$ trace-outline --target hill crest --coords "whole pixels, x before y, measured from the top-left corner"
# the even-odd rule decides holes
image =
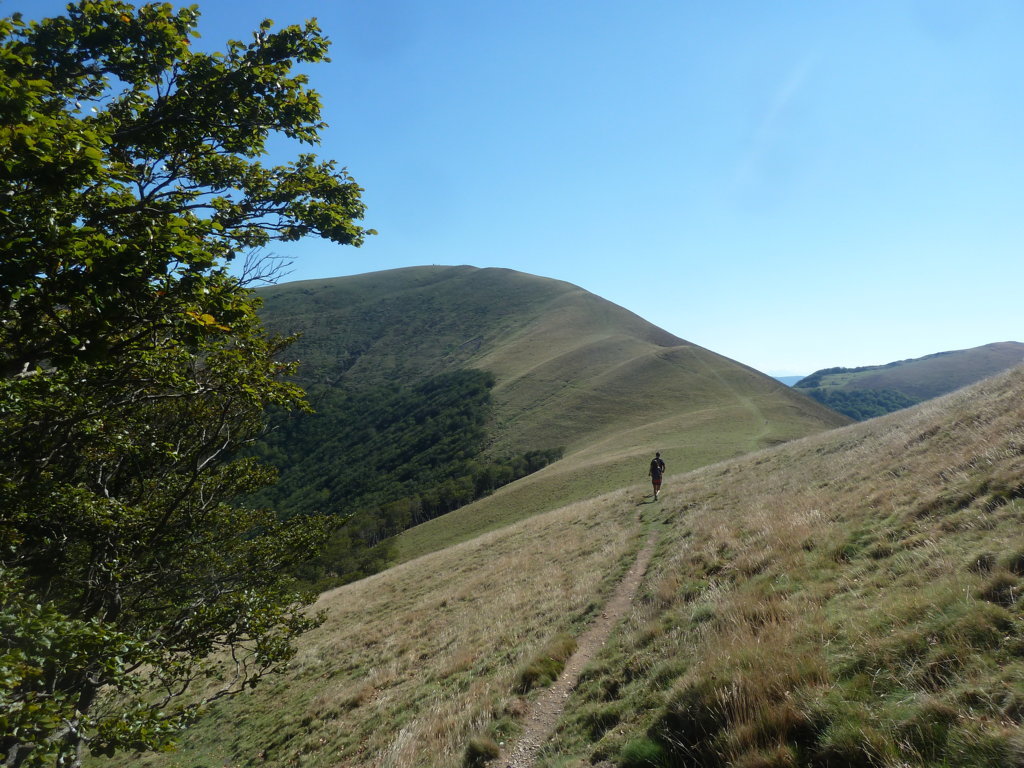
[[[621,464],[656,448],[675,449],[677,470],[845,423],[844,419],[769,377],[664,331],[629,311],[572,284],[505,269],[464,266],[433,266],[398,269],[333,279],[290,283],[261,290],[264,322],[274,331],[303,334],[290,353],[302,360],[300,379],[307,383],[337,386],[373,386],[386,381],[409,380],[460,369],[480,369],[495,375],[493,414],[489,424],[485,452],[494,457],[532,449],[565,448],[567,455],[590,456],[600,464]],[[619,434],[630,435],[615,451],[605,442]],[[721,416],[721,430],[711,428],[713,411]],[[609,488],[608,482],[596,481],[595,492]],[[620,470],[613,482],[626,479]],[[705,441],[708,430],[719,432]]]

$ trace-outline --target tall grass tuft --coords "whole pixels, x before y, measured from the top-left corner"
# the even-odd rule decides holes
[[[468,742],[465,749],[463,763],[464,768],[483,768],[490,761],[496,759],[500,756],[500,747],[490,736],[474,736]]]
[[[524,694],[535,688],[548,686],[555,682],[563,670],[566,663],[575,651],[577,646],[576,639],[566,633],[559,633],[545,643],[541,649],[519,669],[516,677],[515,692]]]
[[[668,756],[664,748],[658,743],[646,737],[641,737],[628,742],[622,747],[618,760],[619,768],[660,768],[668,765]]]
[[[742,760],[767,759],[782,760],[786,750],[778,748],[788,743],[805,741],[810,724],[808,716],[794,695],[795,690],[825,685],[827,679],[826,664],[820,648],[795,632],[792,622],[772,622],[746,625],[734,624],[715,646],[705,648],[706,655],[685,673],[668,694],[666,703],[652,730],[656,738],[675,759],[706,765],[730,765]],[[736,609],[739,616],[750,610],[747,606]]]

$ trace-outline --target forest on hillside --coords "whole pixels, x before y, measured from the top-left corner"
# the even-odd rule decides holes
[[[806,388],[801,386],[799,390],[826,406],[855,420],[861,421],[915,405],[921,401],[895,389],[879,389],[845,390],[823,387]]]
[[[253,447],[254,456],[278,469],[279,481],[252,498],[252,502],[275,509],[284,518],[316,513],[330,514],[339,521],[326,548],[306,564],[300,576],[321,587],[360,578],[384,567],[389,559],[388,539],[406,529],[463,506],[562,457],[562,449],[546,447],[496,459],[482,458],[494,376],[479,370],[460,370],[409,383],[394,381],[379,385],[347,388],[322,386],[309,389],[314,412],[276,416],[269,432]]]

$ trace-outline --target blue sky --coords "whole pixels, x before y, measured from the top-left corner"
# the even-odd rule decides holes
[[[315,16],[333,42],[332,63],[309,70],[330,125],[317,152],[346,166],[365,189],[366,224],[380,233],[359,250],[312,240],[275,246],[273,252],[296,261],[290,279],[318,278],[425,264],[498,266],[568,281],[625,307],[677,335],[773,375],[806,374],[823,367],[868,365],[1004,340],[1024,341],[1024,188],[1024,5],[1017,0],[693,1],[517,0],[322,0],[213,0],[200,4],[202,46],[217,50],[228,37],[246,39],[264,16],[284,25]],[[0,11],[50,16],[64,5],[50,0],[2,0]]]

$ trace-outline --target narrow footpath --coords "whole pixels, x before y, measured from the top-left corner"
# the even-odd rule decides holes
[[[631,605],[652,556],[656,539],[656,532],[652,532],[633,564],[600,615],[578,639],[576,652],[571,656],[558,680],[532,703],[526,713],[524,731],[519,741],[505,748],[495,764],[509,768],[533,768],[539,750],[551,735],[565,707],[565,703],[578,681],[580,673],[605,643],[615,625],[625,616]]]

